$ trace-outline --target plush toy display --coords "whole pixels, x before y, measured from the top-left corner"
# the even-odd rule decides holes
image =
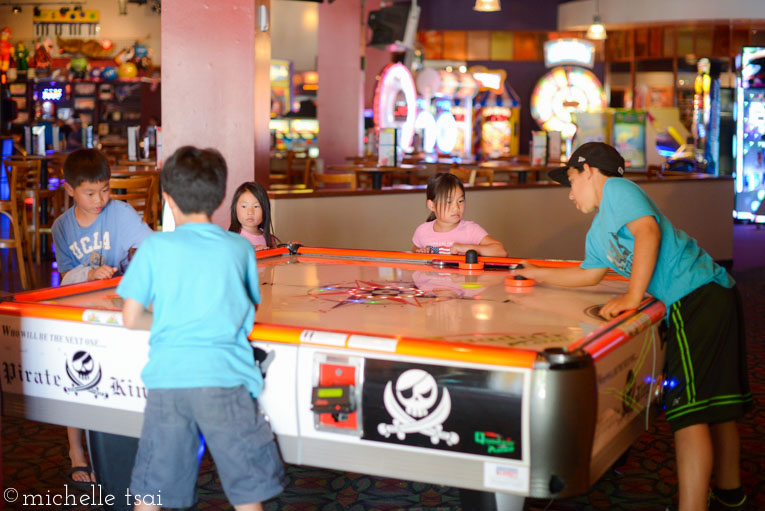
[[[50,47],[53,46],[49,40],[40,40],[35,44],[34,64],[37,76],[44,76],[50,73],[51,63]]]
[[[0,71],[5,72],[9,69],[10,66],[11,56],[13,52],[13,46],[9,39],[10,39],[11,31],[7,26],[0,31]]]
[[[26,72],[29,67],[29,52],[23,42],[17,42],[16,48],[14,56],[16,63],[16,67],[19,72]]]
[[[87,76],[90,65],[86,57],[73,57],[70,61],[69,65],[69,69],[74,78],[78,78],[81,79]]]
[[[118,77],[122,79],[127,78],[135,78],[137,75],[137,69],[136,65],[132,62],[124,62],[119,66],[118,71]]]

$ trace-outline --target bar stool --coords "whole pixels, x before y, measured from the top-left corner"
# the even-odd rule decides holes
[[[9,249],[7,261],[10,269],[10,256],[11,250],[15,249],[22,288],[26,290],[31,289],[33,285],[33,279],[31,269],[31,257],[24,199],[26,190],[26,167],[13,165],[6,161],[3,166],[8,177],[9,189],[9,196],[7,200],[0,200],[0,218],[7,218],[9,222],[8,237],[0,238],[0,248]],[[24,254],[25,250],[28,262],[26,265]]]

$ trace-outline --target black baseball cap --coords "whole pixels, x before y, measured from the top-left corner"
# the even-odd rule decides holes
[[[548,172],[549,178],[563,185],[570,186],[567,170],[571,167],[582,169],[585,163],[592,167],[596,167],[602,174],[611,177],[623,177],[625,169],[625,160],[615,148],[608,144],[600,142],[588,142],[578,147],[571,156],[566,165],[557,169]]]

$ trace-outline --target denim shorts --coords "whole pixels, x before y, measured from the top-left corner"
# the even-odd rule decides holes
[[[131,493],[147,502],[171,508],[190,507],[196,501],[196,484],[199,466],[198,455],[201,434],[214,459],[226,495],[232,506],[264,501],[279,494],[284,489],[285,471],[270,426],[259,409],[257,400],[252,398],[244,385],[232,388],[208,387],[173,389],[151,389],[148,393],[143,426],[130,486]]]

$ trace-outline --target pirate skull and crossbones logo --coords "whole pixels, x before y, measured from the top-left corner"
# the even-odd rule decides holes
[[[76,351],[72,356],[68,358],[65,365],[67,374],[74,385],[71,387],[64,387],[66,393],[72,392],[76,395],[80,392],[88,391],[97,397],[101,396],[108,397],[108,395],[99,391],[97,387],[102,377],[102,372],[100,364],[97,364],[91,355],[85,351]]]
[[[383,401],[386,409],[393,419],[392,424],[382,423],[378,424],[378,433],[387,439],[394,433],[399,440],[404,440],[407,434],[418,433],[429,437],[432,444],[437,445],[441,440],[451,447],[459,442],[459,435],[455,432],[448,432],[443,430],[443,424],[449,416],[451,411],[451,399],[448,389],[444,388],[441,399],[437,406],[431,411],[438,398],[438,386],[435,378],[424,370],[416,369],[410,369],[401,374],[396,381],[394,394],[392,381],[387,382],[384,392]]]

